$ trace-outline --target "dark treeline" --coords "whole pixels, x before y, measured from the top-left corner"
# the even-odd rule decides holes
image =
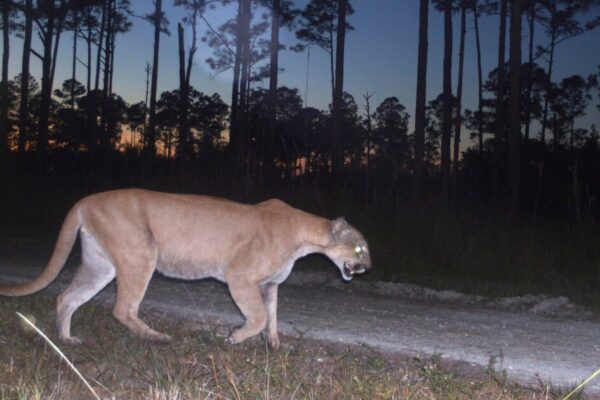
[[[148,2],[147,15],[135,15],[129,0],[2,0],[3,45],[0,122],[0,152],[4,180],[18,186],[29,178],[62,180],[78,187],[77,195],[110,187],[135,186],[219,194],[249,200],[276,195],[297,202],[306,197],[322,206],[329,198],[341,212],[349,202],[363,210],[398,210],[399,204],[433,204],[437,210],[453,212],[471,208],[502,221],[531,221],[558,217],[580,225],[594,226],[600,192],[600,133],[595,126],[583,127],[579,119],[588,112],[600,112],[599,70],[558,80],[555,73],[556,48],[600,25],[597,0],[420,0],[418,55],[416,104],[403,104],[393,96],[373,105],[373,93],[350,94],[344,88],[344,45],[357,33],[351,23],[355,11],[349,0],[311,0],[302,10],[291,0],[174,0],[173,4],[186,12],[182,21],[173,21],[164,13],[165,1]],[[330,59],[331,104],[326,111],[305,106],[299,89],[278,85],[280,51],[324,51]],[[155,34],[147,44],[150,60],[146,69],[146,98],[130,105],[116,92],[113,83],[116,47],[134,24],[151,24]],[[436,98],[426,99],[428,42],[428,23],[431,12],[444,14],[443,86]],[[215,74],[232,71],[231,99],[205,93],[190,84],[200,41],[206,41],[213,53],[203,57]],[[179,87],[157,94],[160,75],[178,73],[159,69],[160,46],[166,35],[176,35],[179,52]],[[483,19],[499,21],[493,71],[483,71],[481,46],[480,27]],[[464,64],[477,64],[477,102],[471,109],[464,104]],[[63,82],[54,82],[59,44],[72,48],[71,77]],[[236,7],[236,15],[220,26],[213,25],[206,13],[211,7]],[[22,56],[21,72],[8,79],[8,58]],[[279,43],[279,33],[283,28],[295,32],[296,43]],[[475,44],[476,53],[465,59],[465,40]],[[15,36],[23,37],[23,49],[16,49],[9,44]],[[29,73],[33,62],[41,63],[41,77]],[[452,43],[454,29],[458,29],[459,44]],[[457,56],[458,71],[451,69]],[[456,14],[460,25],[452,26]]]

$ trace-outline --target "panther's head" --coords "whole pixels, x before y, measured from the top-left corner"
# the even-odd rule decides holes
[[[349,281],[352,279],[354,274],[358,274],[366,272],[371,269],[371,260],[367,242],[358,230],[346,222],[344,218],[338,218],[331,222],[331,244],[324,249],[324,253],[334,262],[341,272],[344,280]]]

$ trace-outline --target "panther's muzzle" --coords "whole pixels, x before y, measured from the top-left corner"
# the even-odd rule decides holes
[[[351,280],[355,274],[361,274],[366,272],[370,269],[365,265],[361,264],[351,264],[347,262],[344,262],[342,270],[342,274],[344,279],[347,280]]]

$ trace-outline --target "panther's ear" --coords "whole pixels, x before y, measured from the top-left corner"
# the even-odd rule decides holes
[[[331,234],[333,238],[337,238],[341,235],[339,234],[349,225],[343,217],[340,217],[332,221],[331,226]]]

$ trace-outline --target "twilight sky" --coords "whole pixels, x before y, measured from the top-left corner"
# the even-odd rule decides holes
[[[355,12],[348,20],[356,28],[348,34],[346,40],[345,90],[353,95],[362,111],[364,105],[363,94],[367,92],[375,93],[371,100],[373,109],[386,97],[397,96],[413,116],[416,85],[418,22],[418,0],[352,0]],[[131,103],[144,100],[145,89],[145,64],[152,58],[153,28],[148,22],[134,18],[131,32],[117,36],[117,52],[115,62],[114,91]],[[586,77],[597,70],[600,63],[600,29],[562,43],[557,48],[554,82],[576,73]],[[173,7],[172,0],[163,0],[165,11],[170,22],[171,36],[162,35],[159,71],[159,92],[176,88],[178,84],[178,60],[176,26],[184,14],[179,8]],[[428,102],[442,91],[443,15],[430,7],[428,78],[427,84]],[[328,55],[320,48],[312,48],[310,52],[308,106],[325,109],[331,100]],[[216,92],[229,104],[231,73],[225,73],[213,78],[204,60],[211,55],[206,47],[200,47],[192,74],[192,86],[208,94]],[[305,94],[307,65],[307,54],[284,51],[280,53],[280,66],[284,69],[279,78],[280,85],[298,88],[303,98]],[[464,108],[476,108],[477,82],[472,16],[468,14],[465,61]],[[485,76],[497,64],[497,16],[481,18],[480,24],[483,56],[482,62]],[[71,75],[72,36],[70,32],[62,36],[55,88]],[[11,78],[20,72],[22,42],[17,38],[11,37],[11,60],[9,74]],[[586,116],[580,119],[578,125],[588,128],[592,124],[600,125],[600,113],[595,107],[600,101],[595,93]],[[235,14],[235,6],[209,11],[206,17],[214,27]],[[133,9],[136,14],[149,14],[153,8],[152,2],[147,0],[132,0]],[[454,48],[453,91],[456,87],[456,75],[459,14],[454,17]],[[286,46],[297,43],[294,34],[282,28],[281,40]],[[32,72],[37,78],[42,73],[38,59],[32,56]],[[536,35],[538,44],[547,43],[542,27],[538,26]],[[524,20],[523,41],[524,61],[528,41]],[[85,81],[85,73],[81,64],[78,68],[78,81]],[[207,28],[203,21],[199,23],[198,32],[203,35]],[[79,45],[80,58],[85,58],[83,40]],[[40,49],[39,39],[34,35],[34,48]],[[308,0],[296,0],[296,6],[303,6]],[[190,40],[189,27],[186,31],[186,41]],[[539,65],[546,66],[544,60],[538,60]],[[261,85],[269,87],[266,79]]]

